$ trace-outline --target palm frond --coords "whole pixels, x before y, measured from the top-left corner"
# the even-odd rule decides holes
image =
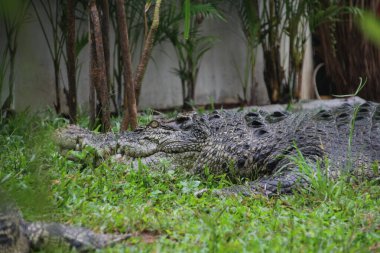
[[[223,21],[226,21],[225,17],[222,14],[213,4],[209,3],[205,3],[203,4],[192,4],[190,10],[190,12],[192,16],[200,14],[205,17],[210,17],[219,19]]]
[[[259,12],[258,8],[257,1],[243,0],[238,8],[238,11],[242,26],[244,34],[245,34],[249,44],[253,47],[254,47],[259,43],[260,39],[260,31],[262,26],[259,17]]]

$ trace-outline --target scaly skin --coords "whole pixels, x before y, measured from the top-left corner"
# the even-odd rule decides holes
[[[130,235],[116,235],[98,234],[85,228],[68,226],[56,223],[30,222],[24,221],[19,211],[13,207],[7,206],[2,206],[0,209],[0,253],[24,253],[41,250],[62,248],[67,250],[74,249],[80,252],[85,252],[102,248],[114,244],[123,240],[127,239]]]
[[[378,178],[378,170],[372,168],[377,165],[380,160],[380,104],[368,102],[357,106],[345,104],[334,109],[291,114],[280,112],[270,114],[263,112],[253,112],[249,113],[225,111],[220,111],[201,116],[196,114],[180,117],[172,121],[152,122],[146,127],[138,129],[134,132],[99,134],[74,126],[58,130],[55,135],[56,142],[64,150],[78,150],[88,147],[93,148],[100,157],[116,156],[120,161],[128,163],[140,158],[153,168],[163,159],[169,160],[174,166],[194,174],[204,175],[207,167],[207,171],[216,175],[225,173],[232,179],[249,178],[251,181],[244,185],[237,185],[215,192],[219,194],[263,194],[267,195],[291,193],[296,187],[304,187],[308,185],[310,176],[300,169],[292,157],[301,155],[315,169],[318,162],[327,176],[334,179],[343,174],[351,175],[364,180]],[[97,234],[85,228],[78,228],[55,223],[25,222],[17,211],[11,208],[2,208],[0,212],[0,252],[28,252],[34,249],[40,249],[46,245],[62,245],[82,251],[100,248],[124,239],[124,236]]]
[[[124,157],[123,161],[128,163],[139,157],[153,167],[162,158],[169,160],[175,167],[184,169],[194,174],[204,175],[206,166],[208,172],[217,175],[225,173],[232,179],[248,178],[252,181],[244,185],[235,186],[219,191],[223,194],[235,193],[250,194],[261,193],[267,195],[290,193],[298,186],[306,187],[310,180],[291,157],[302,155],[313,169],[319,163],[327,176],[334,179],[343,174],[352,175],[361,179],[372,179],[379,176],[372,166],[380,160],[380,104],[367,102],[360,105],[353,106],[346,104],[333,109],[290,114],[282,112],[267,113],[262,111],[249,113],[225,111],[218,111],[202,116],[195,114],[180,117],[174,120],[161,122],[153,121],[147,127],[131,132],[116,134],[96,134],[75,126],[61,129],[56,133],[56,140],[62,149],[82,149],[87,146],[94,148],[99,156],[115,156]]]

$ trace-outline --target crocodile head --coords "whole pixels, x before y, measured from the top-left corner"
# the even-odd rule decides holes
[[[157,153],[175,154],[189,152],[200,152],[204,145],[210,135],[210,130],[205,120],[197,115],[193,115],[192,117],[182,116],[170,121],[164,121],[160,122],[155,120],[151,121],[146,127],[136,129],[135,131],[129,133],[121,134],[118,141],[118,145],[121,151],[126,155],[130,157],[145,157],[153,155]]]
[[[54,136],[55,141],[62,150],[81,150],[87,147],[95,149],[97,155],[104,157],[115,155],[121,155],[125,158],[146,158],[150,157],[171,159],[174,155],[176,160],[185,159],[187,164],[195,162],[196,154],[201,151],[211,134],[209,125],[206,119],[198,115],[194,114],[189,116],[180,116],[173,120],[165,121],[159,121],[153,120],[146,126],[138,128],[132,132],[112,133],[100,134],[72,125],[57,130]]]

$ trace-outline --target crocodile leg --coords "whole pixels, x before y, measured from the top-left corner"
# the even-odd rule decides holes
[[[283,172],[279,174],[261,178],[255,181],[252,181],[245,185],[237,185],[229,187],[219,190],[214,190],[213,193],[219,196],[225,196],[241,194],[245,196],[248,196],[256,194],[261,194],[266,196],[270,196],[282,194],[291,194],[295,189],[301,185],[305,188],[308,184],[308,181],[298,173],[292,170],[292,171]]]

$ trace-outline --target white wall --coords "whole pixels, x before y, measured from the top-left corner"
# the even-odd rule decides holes
[[[236,103],[242,94],[242,89],[238,75],[242,75],[246,60],[246,49],[244,36],[240,28],[239,19],[235,13],[227,14],[227,22],[216,20],[205,21],[202,25],[203,32],[208,34],[217,36],[219,39],[211,50],[206,53],[202,61],[196,88],[196,104],[206,104],[212,101],[219,103]],[[18,111],[29,107],[34,110],[46,108],[46,104],[52,107],[55,100],[54,75],[52,63],[45,40],[36,18],[33,17],[31,22],[24,25],[19,38],[19,47],[16,62],[16,71],[15,106]],[[176,55],[170,43],[164,43],[155,47],[144,80],[140,100],[140,109],[151,107],[156,108],[168,108],[182,105],[182,95],[180,79],[172,72],[177,65]],[[89,57],[88,47],[80,54],[80,63],[82,67],[78,85],[78,100],[82,108],[86,109],[88,102],[88,91],[89,79],[88,75]],[[255,75],[257,86],[254,92],[254,101],[259,104],[269,103],[263,80],[263,63],[262,52],[259,47],[257,53],[257,61]],[[61,74],[61,84],[66,84],[66,68],[62,63]],[[4,36],[0,36],[0,48],[6,42]],[[7,93],[5,87],[3,87],[3,98]],[[62,92],[61,97],[64,105],[65,100]]]

